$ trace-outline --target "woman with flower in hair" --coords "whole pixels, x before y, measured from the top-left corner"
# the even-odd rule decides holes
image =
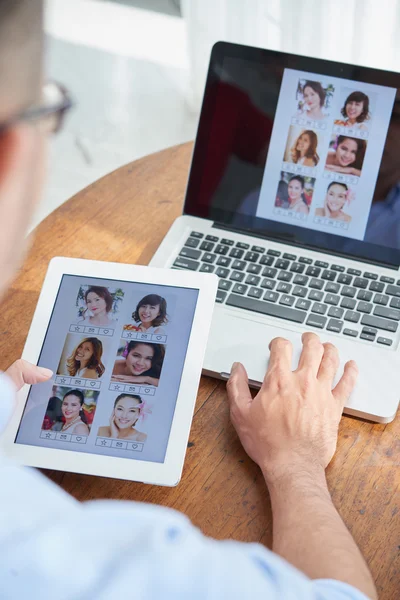
[[[143,384],[147,385],[158,386],[165,353],[165,349],[164,345],[135,341],[131,341],[127,344],[123,354],[123,358],[118,358],[115,362],[111,379],[114,381]]]
[[[147,438],[146,434],[136,429],[136,424],[147,416],[151,411],[146,405],[145,401],[138,395],[126,394],[122,393],[115,400],[113,409],[111,414],[109,426],[101,426],[98,431],[98,436],[135,441],[140,442],[145,442]]]
[[[331,182],[328,187],[325,199],[324,206],[315,210],[315,215],[318,216],[347,222],[351,222],[351,216],[347,214],[342,210],[346,202],[350,202],[351,196],[351,191],[346,184],[337,182]]]

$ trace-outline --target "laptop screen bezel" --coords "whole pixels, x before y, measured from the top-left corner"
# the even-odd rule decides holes
[[[214,111],[225,58],[230,58],[251,61],[261,64],[278,63],[285,68],[309,72],[379,85],[386,85],[400,90],[400,73],[280,52],[224,42],[217,42],[212,48],[199,122],[186,193],[183,214],[208,219],[226,228],[246,233],[267,239],[273,239],[293,245],[358,259],[399,269],[400,261],[400,249],[388,247],[357,240],[351,240],[351,251],[346,248],[347,237],[318,232],[306,228],[283,224],[253,216],[243,215],[234,211],[230,211],[202,203],[199,193],[201,179],[208,177],[205,168]]]

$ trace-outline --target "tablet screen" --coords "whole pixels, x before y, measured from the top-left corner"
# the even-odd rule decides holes
[[[31,387],[16,439],[16,443],[157,462],[164,462],[199,290],[186,288],[64,275],[61,282],[38,363],[53,370],[54,376],[49,382]]]

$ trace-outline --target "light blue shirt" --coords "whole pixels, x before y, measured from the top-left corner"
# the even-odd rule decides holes
[[[365,596],[349,585],[333,580],[310,580],[285,561],[259,544],[219,541],[203,536],[185,516],[170,509],[142,503],[115,501],[95,501],[81,504],[35,470],[16,466],[0,456],[1,481],[0,504],[0,599],[37,600],[129,600],[222,600],[346,600],[366,600]],[[8,377],[0,373],[0,429],[4,428],[13,406],[14,388]]]

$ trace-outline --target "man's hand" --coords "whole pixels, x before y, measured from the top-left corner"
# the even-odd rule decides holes
[[[241,363],[234,363],[227,386],[231,418],[246,452],[261,468],[267,480],[282,474],[288,468],[299,468],[306,465],[325,469],[332,458],[336,448],[339,423],[345,402],[354,388],[358,372],[356,365],[353,361],[346,363],[343,376],[332,391],[333,380],[339,365],[338,352],[332,344],[322,344],[318,336],[312,333],[305,333],[302,337],[303,347],[297,370],[291,371],[292,344],[283,338],[275,338],[270,345],[270,361],[261,389],[253,400],[249,390],[247,374]]]
[[[12,364],[5,372],[12,380],[18,391],[22,388],[24,384],[34,384],[44,382],[48,380],[52,376],[53,372],[49,369],[34,365],[22,359],[19,359]]]

